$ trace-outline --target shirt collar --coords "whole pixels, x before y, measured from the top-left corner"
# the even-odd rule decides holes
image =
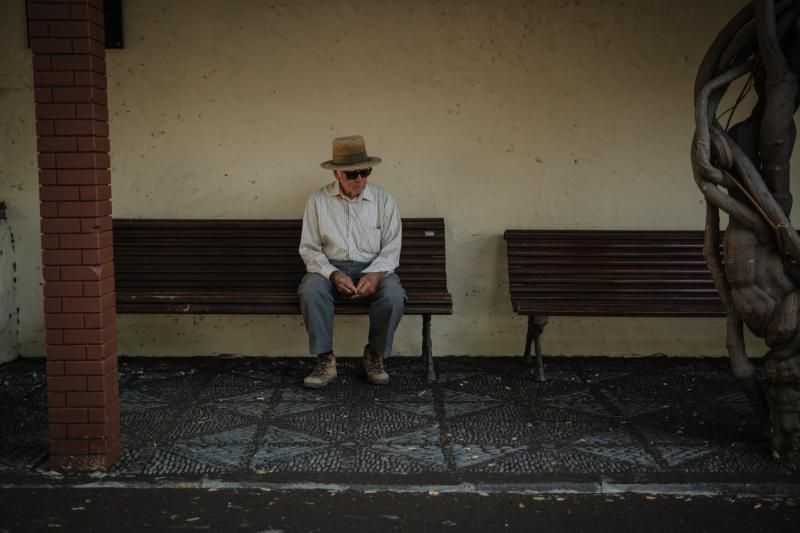
[[[361,193],[360,198],[352,199],[352,200],[344,195],[342,192],[338,181],[333,181],[330,186],[328,190],[328,196],[340,196],[344,199],[348,201],[356,201],[361,199],[369,201],[374,201],[374,195],[372,185],[368,182],[363,192]]]

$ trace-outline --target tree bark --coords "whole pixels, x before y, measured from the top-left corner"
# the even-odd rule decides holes
[[[756,0],[737,13],[716,37],[699,67],[695,85],[695,131],[691,155],[694,177],[707,202],[705,257],[728,313],[726,343],[734,376],[741,383],[757,413],[769,428],[774,456],[793,468],[800,469],[800,302],[800,238],[791,223],[790,161],[796,137],[794,115],[798,106],[798,69],[800,65],[800,0]],[[756,98],[748,117],[729,128],[723,127],[717,115],[718,106],[733,82],[745,77]],[[742,332],[744,326],[763,339],[767,347],[764,357],[764,378],[759,379],[759,373],[747,353]],[[720,230],[719,209],[730,215],[724,237]],[[723,256],[718,253],[722,239]]]

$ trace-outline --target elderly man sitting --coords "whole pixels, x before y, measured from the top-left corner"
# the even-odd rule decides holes
[[[318,357],[316,367],[304,380],[304,387],[321,388],[337,378],[333,339],[334,303],[337,298],[365,299],[369,301],[369,327],[368,342],[363,351],[363,362],[368,382],[375,384],[388,384],[389,376],[384,367],[384,358],[391,355],[394,334],[404,312],[405,292],[394,270],[398,267],[402,240],[401,221],[395,201],[383,188],[367,182],[373,167],[381,162],[380,158],[368,156],[363,136],[335,138],[332,143],[332,159],[321,163],[322,167],[333,171],[335,180],[312,194],[306,205],[299,251],[308,271],[298,289],[301,308],[309,338],[310,351]]]

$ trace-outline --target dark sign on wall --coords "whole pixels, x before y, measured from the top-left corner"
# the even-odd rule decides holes
[[[104,0],[105,28],[106,49],[124,49],[122,15],[122,0]]]
[[[122,14],[122,0],[104,0],[105,34],[105,44],[107,49],[120,49],[124,48]],[[30,36],[28,33],[28,47],[30,47]],[[27,23],[26,26],[29,32],[29,26]]]

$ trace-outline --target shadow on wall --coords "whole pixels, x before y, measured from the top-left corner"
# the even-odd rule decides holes
[[[18,310],[16,302],[16,264],[14,258],[14,238],[6,217],[6,204],[0,201],[0,363],[11,361],[18,356],[18,344],[17,340],[18,322]]]

